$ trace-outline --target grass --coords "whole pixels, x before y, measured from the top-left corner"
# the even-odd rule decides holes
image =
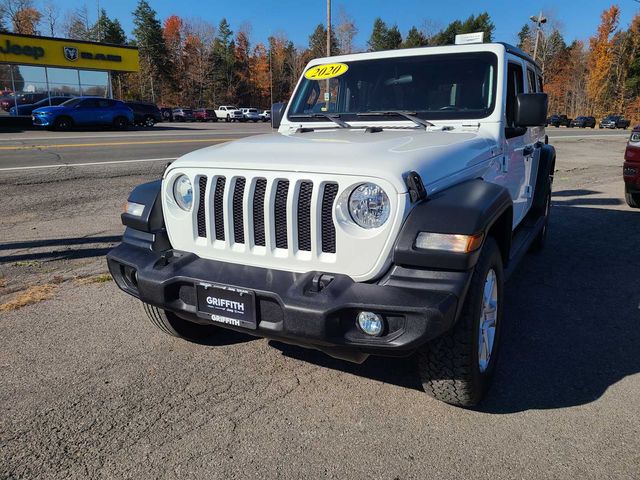
[[[76,282],[81,285],[101,283],[104,283],[112,281],[111,275],[107,273],[103,273],[105,274],[100,274],[92,276],[80,278],[77,279]]]
[[[5,303],[0,304],[0,313],[16,310],[29,305],[38,303],[45,300],[52,298],[56,291],[58,286],[54,284],[44,284],[30,287],[18,294],[11,300]]]
[[[20,267],[37,267],[41,264],[39,262],[35,261],[19,261],[14,264],[14,265]]]

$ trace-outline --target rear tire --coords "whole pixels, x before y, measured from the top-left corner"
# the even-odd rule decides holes
[[[640,193],[633,193],[629,191],[628,187],[625,187],[625,199],[628,205],[633,208],[640,208]]]
[[[433,340],[419,350],[416,355],[418,371],[425,392],[438,400],[461,407],[471,407],[481,401],[491,384],[497,361],[502,320],[503,288],[503,269],[501,253],[494,238],[490,236],[485,242],[473,274],[460,316],[451,330],[440,337]]]
[[[550,214],[551,200],[551,188],[549,188],[545,204],[544,211],[544,222],[543,226],[541,230],[537,235],[531,245],[530,251],[538,253],[542,251],[545,247],[546,243],[548,228],[548,223]]]
[[[113,121],[113,125],[115,129],[120,130],[126,130],[128,126],[128,122],[126,118],[122,117],[116,117]]]
[[[155,124],[156,123],[154,117],[150,116],[146,116],[143,123],[145,127],[153,127]]]
[[[196,342],[205,340],[215,335],[220,330],[212,325],[203,325],[187,321],[182,319],[172,312],[164,310],[149,304],[143,303],[144,310],[151,323],[166,334],[187,340]]]

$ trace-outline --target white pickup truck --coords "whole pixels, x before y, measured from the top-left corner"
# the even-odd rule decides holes
[[[216,116],[219,120],[223,120],[227,122],[234,121],[242,121],[244,117],[240,109],[234,106],[219,106],[215,111]]]
[[[199,342],[230,329],[320,350],[334,357],[360,363],[370,355],[411,356],[425,392],[445,402],[466,407],[480,402],[490,385],[497,364],[505,302],[505,282],[527,250],[543,248],[547,229],[556,152],[546,138],[547,95],[542,93],[540,68],[527,54],[507,44],[489,43],[397,50],[315,59],[308,64],[288,103],[272,105],[273,132],[193,151],[170,164],[159,181],[138,186],[130,195],[122,219],[126,228],[122,243],[107,254],[109,268],[120,289],[140,299],[151,322],[166,333]]]

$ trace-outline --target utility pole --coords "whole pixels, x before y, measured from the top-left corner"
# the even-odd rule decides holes
[[[327,0],[327,29],[326,48],[326,52],[327,56],[331,56],[331,0]]]
[[[534,50],[533,56],[533,60],[536,61],[539,41],[540,36],[542,33],[542,27],[541,29],[542,24],[547,23],[547,18],[543,17],[543,13],[541,10],[539,16],[530,16],[530,20],[536,24],[536,34]]]

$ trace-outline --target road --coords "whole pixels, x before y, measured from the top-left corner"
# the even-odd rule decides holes
[[[175,156],[198,147],[203,143],[145,143],[129,149],[134,142],[246,135],[253,125],[214,125],[193,131],[109,132],[78,132],[55,136],[48,132],[0,133],[0,146],[105,143],[128,144],[50,148],[62,157],[59,162],[93,165],[40,168],[53,158],[36,148],[0,151],[0,168],[39,167],[0,171],[0,340],[0,478],[354,478],[415,479],[434,478],[636,479],[640,468],[640,350],[638,265],[640,261],[640,213],[622,203],[621,160],[627,135],[621,132],[549,130],[558,154],[549,243],[543,254],[527,256],[507,287],[506,322],[496,382],[485,403],[476,410],[461,410],[432,400],[417,389],[410,361],[371,358],[362,365],[351,365],[314,352],[227,332],[207,345],[190,344],[163,335],[146,321],[136,301],[120,292],[105,275],[104,255],[123,232],[118,219],[123,201],[133,185],[159,177],[165,162],[100,163]]]

